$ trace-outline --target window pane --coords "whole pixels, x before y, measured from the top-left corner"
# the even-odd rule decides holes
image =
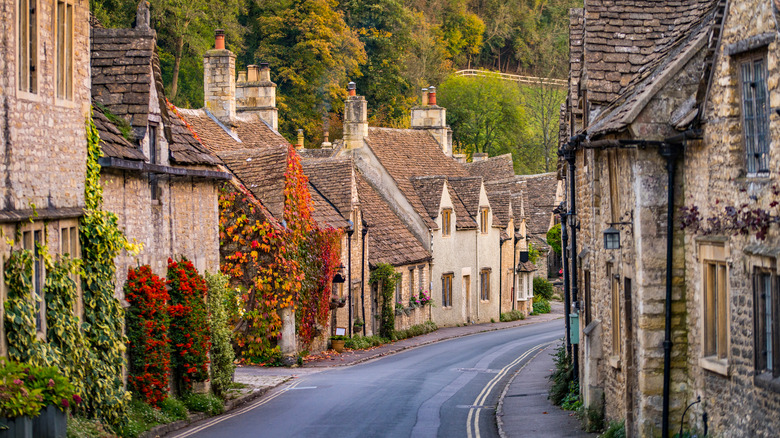
[[[709,356],[717,353],[716,335],[716,305],[717,273],[714,264],[708,262],[705,266],[705,292],[704,297],[705,301],[704,316],[704,355]]]
[[[752,67],[750,63],[743,63],[741,67],[742,79],[743,115],[743,127],[745,139],[745,143],[747,171],[751,173],[757,172],[756,151],[755,143],[756,141],[754,129],[755,112],[754,111],[754,97]]]
[[[56,83],[57,97],[64,97],[65,81],[65,34],[66,30],[65,3],[59,0],[56,4],[56,60],[57,64],[56,68],[57,78]]]
[[[767,104],[766,93],[766,78],[764,72],[764,59],[756,60],[753,64],[755,103],[755,132],[757,172],[768,172],[768,149],[769,144],[768,129]]]
[[[763,274],[761,277],[761,287],[764,298],[763,302],[764,306],[763,310],[765,323],[764,348],[766,352],[766,369],[772,370],[773,366],[772,333],[772,318],[771,285],[771,276],[767,274]]]
[[[718,285],[716,303],[717,301],[717,354],[720,359],[726,358],[727,354],[727,293],[726,266],[720,263],[717,267],[717,283]]]
[[[65,42],[66,49],[65,52],[65,97],[71,100],[73,93],[73,36],[74,30],[73,5],[69,4],[67,6],[66,23],[67,28]]]

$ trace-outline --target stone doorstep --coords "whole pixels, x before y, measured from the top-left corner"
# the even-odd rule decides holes
[[[140,435],[138,438],[156,438],[163,437],[173,432],[177,431],[197,422],[209,417],[207,413],[198,412],[190,414],[188,419],[176,421],[171,423],[159,425]],[[290,380],[292,377],[284,379],[276,384],[257,388],[246,394],[236,398],[227,401],[224,406],[224,411],[221,415],[247,404],[261,397],[272,389]]]

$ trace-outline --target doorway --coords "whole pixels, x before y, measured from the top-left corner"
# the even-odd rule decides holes
[[[467,324],[471,322],[471,287],[470,275],[464,275],[463,278],[463,287],[465,298],[466,320]]]

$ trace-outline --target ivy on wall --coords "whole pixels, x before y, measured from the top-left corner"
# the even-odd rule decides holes
[[[385,263],[378,263],[376,267],[371,273],[369,284],[377,284],[380,289],[381,303],[380,331],[379,335],[384,338],[391,339],[395,328],[395,309],[394,296],[396,284],[400,276],[395,270],[392,265]]]
[[[232,309],[235,305],[232,294],[228,287],[228,277],[220,273],[212,274],[205,272],[205,278],[208,288],[207,301],[209,313],[209,326],[211,330],[211,340],[212,344],[210,353],[211,363],[211,375],[212,389],[216,395],[221,396],[226,393],[233,381],[234,365],[235,354],[231,344],[232,334],[228,309]]]

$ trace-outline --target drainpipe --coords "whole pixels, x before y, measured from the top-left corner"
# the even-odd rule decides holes
[[[351,259],[352,247],[351,238],[354,232],[354,226],[352,221],[348,221],[349,226],[347,230],[348,240],[348,298],[349,302],[348,311],[348,331],[350,338],[352,337],[353,325],[353,300],[352,293],[351,270]]]
[[[500,318],[502,311],[502,302],[503,282],[503,278],[502,274],[503,268],[502,262],[503,256],[503,250],[502,250],[505,240],[500,238],[499,253],[499,321],[500,323]]]
[[[368,225],[366,221],[362,219],[362,228],[361,232],[362,236],[361,263],[361,301],[363,324],[363,336],[366,337],[366,330],[367,322],[365,314],[365,300],[364,296],[365,276],[365,246],[366,236],[368,232]],[[372,329],[373,327],[373,318],[372,320]]]
[[[565,336],[566,344],[566,351],[569,356],[572,352],[570,334],[570,321],[568,317],[571,311],[571,301],[569,280],[568,276],[569,272],[568,266],[568,252],[567,248],[568,244],[568,235],[566,223],[567,217],[565,210],[565,204],[562,202],[560,206],[555,210],[560,216],[561,223],[562,253],[562,265],[564,285],[564,299],[565,313],[567,316],[565,319],[565,328],[566,332]]]
[[[665,158],[668,176],[667,213],[666,271],[665,323],[664,340],[663,344],[664,354],[663,387],[662,422],[662,436],[669,437],[669,415],[670,393],[671,361],[671,352],[673,344],[671,337],[672,291],[673,244],[674,192],[674,177],[676,166],[676,161],[680,151],[678,145],[664,142],[659,148],[659,153]]]
[[[576,173],[576,148],[584,137],[582,134],[572,138],[568,146],[564,151],[564,157],[568,163],[570,184],[570,209],[568,215],[571,228],[571,251],[569,252],[571,279],[570,283],[572,300],[574,304],[574,312],[579,313],[580,307],[578,297],[577,266],[577,256],[576,223],[577,219],[576,212]],[[573,367],[574,381],[579,382],[579,368],[578,347],[575,343],[572,347]]]
[[[516,231],[513,230],[514,236],[512,236],[513,242],[513,253],[512,276],[512,289],[511,287],[512,295],[512,311],[516,310],[516,305],[517,297],[516,293],[517,279],[516,271],[517,273],[517,263],[516,259],[517,253],[517,244],[518,240],[516,236]]]

